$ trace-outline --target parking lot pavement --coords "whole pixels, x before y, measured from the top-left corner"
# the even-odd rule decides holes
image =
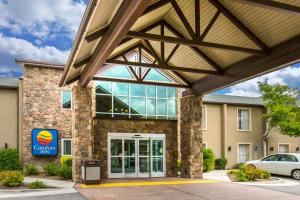
[[[65,194],[51,195],[35,196],[24,197],[10,198],[5,198],[8,200],[85,200],[85,198],[79,193],[73,193],[71,194]]]
[[[262,188],[270,190],[277,191],[290,194],[297,195],[299,196],[299,200],[300,198],[300,180],[295,180],[291,178],[282,176],[272,176],[275,177],[286,180],[291,181],[297,182],[299,183],[298,185],[286,186],[254,186],[257,187]]]
[[[222,182],[214,182],[216,183],[198,184],[191,184],[169,185],[136,186],[118,187],[89,188],[79,188],[78,190],[84,197],[88,199],[107,200],[115,199],[116,200],[158,200],[251,200],[255,199],[274,200],[299,200],[299,196],[297,195],[251,186],[242,185],[234,183]]]

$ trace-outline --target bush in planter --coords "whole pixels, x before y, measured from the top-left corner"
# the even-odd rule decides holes
[[[67,165],[68,166],[72,166],[72,156],[70,155],[64,155],[62,156],[61,156],[60,160],[61,166]]]
[[[215,169],[221,170],[225,169],[228,162],[226,158],[218,158],[216,159],[215,160]]]
[[[53,163],[48,163],[50,164],[46,164],[43,168],[47,176],[54,176],[58,175],[60,168],[59,166]]]
[[[5,171],[7,172],[2,172],[1,179],[1,183],[6,186],[13,187],[15,187],[21,185],[24,180],[24,175],[19,171]]]
[[[260,169],[250,165],[243,165],[238,169],[230,170],[228,173],[229,176],[233,178],[234,178],[235,181],[244,182],[250,181],[254,181],[258,179],[268,179],[271,177],[270,173],[265,170]]]
[[[19,155],[17,150],[15,149],[0,149],[0,171],[7,171],[20,170],[21,168],[21,163],[19,159]]]
[[[203,151],[203,171],[206,172],[213,170],[215,166],[215,156],[212,150],[208,148],[204,148]]]
[[[35,181],[30,183],[28,186],[30,189],[36,189],[47,188],[47,186],[44,182],[37,180]]]
[[[58,175],[65,179],[72,179],[72,167],[70,166],[64,165],[59,169],[58,174]]]
[[[31,164],[27,165],[24,167],[24,174],[27,175],[38,175],[39,172],[38,171],[37,167],[35,165]]]
[[[238,163],[236,164],[231,168],[235,169],[239,169],[244,166],[244,163]]]

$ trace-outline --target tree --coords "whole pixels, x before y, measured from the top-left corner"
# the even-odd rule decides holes
[[[269,85],[266,81],[258,83],[267,112],[264,116],[269,126],[269,129],[278,128],[281,134],[285,135],[294,136],[300,136],[300,110],[297,105],[297,96],[299,95],[299,91],[297,89],[291,88],[285,85]]]

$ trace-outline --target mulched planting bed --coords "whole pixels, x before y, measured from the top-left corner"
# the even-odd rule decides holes
[[[31,189],[29,188],[27,183],[25,184],[21,184],[20,186],[12,187],[5,186],[1,184],[0,185],[0,191],[3,190],[23,190],[27,189],[32,190],[39,190],[37,189]],[[41,189],[51,189],[56,188],[51,186],[47,186],[44,188],[38,188]]]
[[[35,178],[39,179],[38,178],[44,179],[59,180],[67,181],[72,182],[72,180],[70,179],[65,179],[59,176],[48,176],[44,173],[40,173],[37,175],[30,175],[25,177]]]

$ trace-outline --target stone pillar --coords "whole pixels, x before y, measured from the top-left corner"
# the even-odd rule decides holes
[[[203,178],[203,163],[202,148],[203,138],[201,129],[202,109],[202,97],[198,96],[190,96],[182,97],[180,105],[181,109],[180,123],[181,149],[181,157],[182,167],[181,176],[184,178]]]
[[[72,167],[73,173],[73,181],[80,182],[80,169],[81,161],[84,160],[91,159],[92,157],[92,116],[92,87],[82,87],[78,85],[75,85],[72,90],[73,103],[72,114],[72,131],[73,159],[73,163]]]

